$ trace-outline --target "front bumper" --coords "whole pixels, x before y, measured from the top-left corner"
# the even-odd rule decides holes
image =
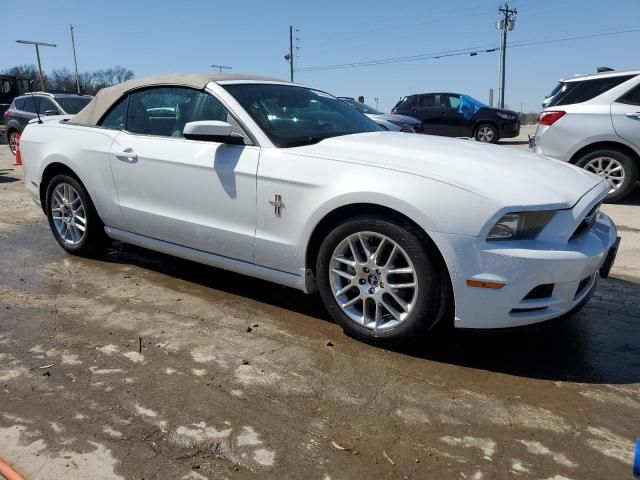
[[[488,242],[478,237],[442,234],[450,238],[438,240],[448,241],[449,246],[444,255],[450,271],[455,301],[455,327],[460,328],[507,328],[533,324],[562,316],[587,299],[596,287],[599,271],[605,262],[608,253],[617,241],[616,227],[609,217],[600,212],[593,226],[579,237],[566,242],[553,242],[546,239],[505,242]],[[478,281],[504,283],[505,287],[498,289],[480,288],[466,285],[469,279]]]
[[[517,137],[520,133],[520,121],[503,121],[500,126],[501,130],[500,134],[501,138],[512,138]]]

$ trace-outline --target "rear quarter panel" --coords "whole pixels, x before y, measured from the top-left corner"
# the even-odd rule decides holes
[[[59,123],[59,121],[52,121],[41,124],[33,123],[28,125],[21,136],[20,145],[24,166],[26,186],[38,200],[43,174],[47,167],[55,163],[63,164],[72,170],[87,189],[99,215],[105,224],[117,226],[122,222],[117,199],[117,195],[109,163],[109,150],[115,138],[121,132],[102,128],[79,126]]]

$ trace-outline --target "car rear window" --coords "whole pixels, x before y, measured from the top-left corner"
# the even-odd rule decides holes
[[[640,105],[640,86],[638,86],[633,89],[624,95],[618,102],[627,104],[636,105]]]
[[[416,101],[416,97],[414,96],[410,96],[408,97],[404,97],[400,99],[394,107],[394,109],[400,108],[401,107],[404,109],[410,108],[414,106]]]
[[[634,77],[633,75],[620,76],[601,78],[579,81],[565,82],[563,86],[555,89],[555,96],[547,103],[547,107],[575,104],[584,102],[592,99]]]
[[[19,98],[21,99],[15,99],[14,102],[14,108],[19,110],[23,110],[25,99],[23,98]]]
[[[67,114],[76,114],[86,106],[92,99],[88,97],[56,97],[56,100],[58,103]]]

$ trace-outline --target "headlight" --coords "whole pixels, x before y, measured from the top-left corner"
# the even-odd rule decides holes
[[[501,118],[509,120],[515,120],[516,118],[516,116],[514,115],[498,112],[495,113]]]
[[[552,209],[548,211],[516,212],[508,213],[498,220],[487,236],[487,240],[491,241],[500,240],[519,240],[534,239],[549,222],[555,213]]]

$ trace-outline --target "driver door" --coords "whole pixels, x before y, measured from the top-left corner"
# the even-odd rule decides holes
[[[199,120],[220,120],[233,123],[232,117],[219,100],[207,92],[178,87],[156,87],[133,92],[128,98],[123,132],[115,139],[110,152],[110,161],[121,208],[127,229],[133,233],[202,251],[246,261],[253,261],[253,246],[255,229],[256,189],[256,177],[260,147],[249,145],[230,145],[216,142],[184,139],[181,132],[187,122]]]

